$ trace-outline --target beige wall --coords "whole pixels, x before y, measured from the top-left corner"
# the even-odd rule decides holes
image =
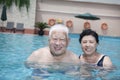
[[[62,19],[64,23],[64,25],[66,21],[70,19],[72,20],[74,24],[73,25],[73,30],[72,28],[71,33],[81,33],[81,32],[83,29],[83,23],[87,20],[79,19],[74,17],[75,15],[84,13],[89,12],[100,17],[101,19],[102,20],[91,21],[93,20],[88,20],[91,24],[91,28],[96,31],[101,35],[116,36],[120,36],[120,5],[101,4],[95,3],[81,2],[62,0],[38,0],[37,5],[37,10],[36,7],[36,0],[31,0],[31,4],[30,7],[29,12],[27,12],[25,6],[20,12],[19,9],[14,5],[9,9],[7,11],[8,18],[7,21],[12,21],[16,23],[19,22],[24,23],[26,29],[29,29],[25,31],[29,33],[34,30],[34,23],[38,21],[47,22],[48,22],[48,19],[53,18],[58,19]],[[106,34],[103,33],[100,27],[102,22],[106,22],[108,25],[109,29],[108,29]],[[0,6],[0,12],[2,12],[2,6]],[[2,21],[0,19],[0,26]]]
[[[89,12],[100,17],[101,19],[102,20],[91,21],[93,20],[88,20],[91,24],[91,28],[96,31],[101,35],[114,36],[120,36],[120,25],[119,27],[120,23],[120,5],[103,4],[83,2],[66,1],[52,0],[39,0],[37,3],[37,9],[36,18],[36,22],[39,21],[48,22],[48,19],[53,18],[58,19],[62,19],[64,23],[64,25],[66,21],[70,19],[73,21],[74,25],[73,30],[72,29],[71,33],[81,33],[81,32],[83,29],[83,23],[87,20],[79,19],[74,17],[75,15],[84,13]],[[102,23],[105,22],[107,23],[109,28],[108,29],[106,32],[106,34],[103,33],[101,29],[101,23]]]
[[[113,4],[119,4],[120,6],[120,1],[118,0],[65,0],[68,1],[72,1],[81,2],[79,1],[85,2],[89,2],[100,3]]]
[[[25,27],[25,28],[30,29],[34,29],[35,18],[36,8],[36,0],[30,0],[30,5],[29,12],[26,11],[26,7],[23,7],[21,10],[21,12],[18,7],[14,6],[16,5],[14,3],[13,6],[9,9],[7,9],[7,21],[5,22],[10,21],[15,22],[15,26],[13,27],[16,27],[16,23],[19,22],[24,23]],[[2,11],[2,6],[0,6],[0,15]],[[0,19],[0,24],[2,22]]]

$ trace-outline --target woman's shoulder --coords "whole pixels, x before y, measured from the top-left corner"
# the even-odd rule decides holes
[[[105,57],[104,56],[104,61],[107,61],[105,62],[110,61],[111,61],[110,57],[106,55],[104,55]]]
[[[109,56],[107,55],[103,55],[105,56],[104,59],[103,63],[103,67],[112,67],[112,62]]]

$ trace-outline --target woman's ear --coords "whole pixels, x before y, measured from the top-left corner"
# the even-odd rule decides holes
[[[100,44],[98,43],[95,45],[98,46]]]

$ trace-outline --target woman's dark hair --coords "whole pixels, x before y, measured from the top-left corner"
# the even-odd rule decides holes
[[[97,43],[99,43],[98,34],[94,31],[90,29],[87,29],[83,30],[83,31],[80,35],[79,42],[81,43],[82,38],[85,36],[90,35],[94,37]]]

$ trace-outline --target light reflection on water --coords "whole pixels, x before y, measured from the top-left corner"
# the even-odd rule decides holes
[[[31,74],[33,69],[28,69],[24,66],[24,62],[31,53],[35,50],[41,47],[47,46],[48,42],[48,37],[46,36],[27,35],[17,34],[12,34],[0,33],[0,64],[1,62],[0,68],[0,72],[1,72],[0,76],[0,80],[30,80],[31,78]],[[111,59],[116,68],[114,70],[110,71],[103,70],[99,69],[88,69],[88,70],[92,75],[91,77],[87,77],[81,76],[82,75],[75,69],[71,70],[71,68],[70,67],[71,73],[71,74],[67,73],[66,75],[62,73],[59,71],[56,72],[51,74],[52,75],[48,78],[43,80],[119,80],[120,78],[120,65],[119,61],[120,55],[119,57],[120,49],[120,38],[106,37],[100,37],[100,42],[97,50],[101,53],[108,55]],[[78,41],[79,35],[70,35],[71,37],[71,41],[69,46],[68,49],[74,51],[78,56],[83,53],[82,52],[80,45]],[[73,71],[73,74],[77,72],[79,73],[77,75],[71,75]],[[67,69],[69,69],[68,66]],[[64,69],[63,71],[65,71]],[[63,65],[62,66],[63,68]]]

